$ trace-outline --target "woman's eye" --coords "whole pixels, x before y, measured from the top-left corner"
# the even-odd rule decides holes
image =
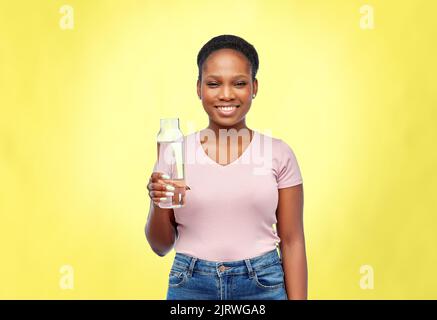
[[[235,84],[238,86],[243,86],[247,84],[244,82],[239,82]],[[216,83],[207,83],[208,86],[217,86],[220,84]]]

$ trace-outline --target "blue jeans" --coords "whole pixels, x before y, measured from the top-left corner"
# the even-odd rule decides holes
[[[167,300],[287,300],[287,295],[285,290],[284,275],[282,265],[282,261],[277,251],[273,250],[263,255],[250,259],[227,262],[216,262],[203,260],[180,253],[176,254],[169,276],[167,296]]]

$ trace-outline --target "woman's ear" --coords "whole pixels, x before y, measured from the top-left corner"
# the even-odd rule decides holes
[[[258,90],[258,80],[255,78],[253,82],[253,93],[252,98],[255,98],[256,94],[257,96]]]

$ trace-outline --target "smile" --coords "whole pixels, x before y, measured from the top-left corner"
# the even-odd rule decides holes
[[[235,105],[231,106],[215,106],[215,107],[219,112],[221,115],[226,116],[230,116],[234,114],[239,106],[240,105]]]

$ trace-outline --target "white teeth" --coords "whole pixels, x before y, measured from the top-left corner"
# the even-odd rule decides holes
[[[226,107],[222,106],[217,106],[220,110],[229,111],[230,111],[236,108],[236,106],[227,107],[226,105]]]

